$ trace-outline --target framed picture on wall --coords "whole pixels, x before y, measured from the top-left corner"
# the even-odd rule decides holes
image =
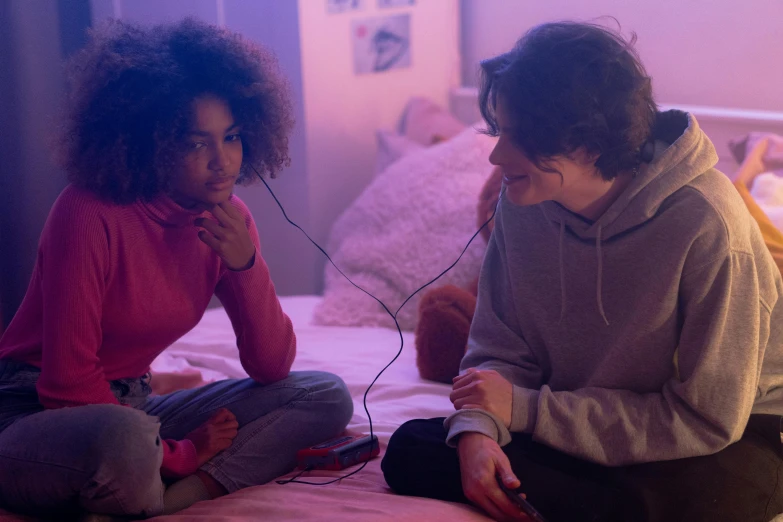
[[[354,20],[352,26],[352,37],[354,57],[354,69],[356,74],[369,74],[410,67],[411,63],[410,38],[410,14],[397,15],[359,20]]]
[[[334,14],[352,11],[358,11],[362,9],[365,0],[326,0],[327,13]]]

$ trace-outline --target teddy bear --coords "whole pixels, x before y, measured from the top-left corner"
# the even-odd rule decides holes
[[[419,305],[417,325],[415,331],[415,343],[417,354],[417,365],[421,378],[451,384],[452,378],[459,374],[459,366],[465,352],[471,322],[475,311],[478,286],[478,273],[468,289],[450,285],[430,289],[423,295]],[[499,199],[502,182],[502,170],[497,167],[492,170],[480,193],[477,208],[477,228],[482,226],[492,217]],[[488,241],[494,226],[494,219],[480,230],[483,241]]]

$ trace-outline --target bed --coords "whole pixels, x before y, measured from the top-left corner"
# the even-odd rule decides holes
[[[366,521],[440,520],[481,521],[490,520],[469,506],[424,499],[396,496],[386,485],[380,470],[380,459],[374,459],[358,474],[329,486],[313,486],[297,484],[280,485],[273,483],[249,489],[209,502],[199,503],[176,515],[154,519],[162,522],[209,521],[280,520],[301,521],[319,520]],[[367,386],[378,372],[397,352],[400,343],[397,331],[381,328],[335,327],[312,326],[311,321],[313,310],[321,298],[312,296],[282,297],[281,304],[293,321],[298,340],[298,353],[293,370],[327,370],[344,378],[354,399],[355,413],[348,429],[368,433],[369,425],[362,404],[362,396]],[[450,386],[421,380],[416,369],[412,332],[403,332],[405,346],[400,357],[377,382],[368,397],[368,406],[373,419],[373,427],[384,448],[394,430],[407,419],[446,416],[452,408],[448,398]],[[205,380],[229,377],[246,377],[237,357],[233,332],[224,310],[217,308],[208,311],[197,327],[164,352],[153,364],[153,371],[177,371],[200,370]],[[305,477],[314,481],[327,480],[344,472],[309,472]],[[31,520],[0,513],[0,522]]]

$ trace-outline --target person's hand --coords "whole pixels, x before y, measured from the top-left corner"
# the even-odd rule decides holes
[[[214,206],[210,212],[218,222],[203,218],[196,219],[195,225],[203,229],[198,232],[199,239],[210,247],[221,257],[228,268],[235,271],[245,270],[251,267],[255,258],[255,248],[246,226],[244,218],[238,210],[227,201]]]
[[[783,150],[783,138],[773,135],[760,138],[746,156],[739,169],[735,179],[750,188],[753,182],[758,175],[770,171],[783,169]]]
[[[765,171],[764,157],[769,146],[769,138],[760,139],[746,156],[739,169],[736,177],[736,181],[743,183],[749,188],[757,176]]]
[[[471,368],[464,373],[453,378],[453,390],[450,395],[450,399],[456,410],[469,409],[481,409],[493,414],[502,420],[507,428],[511,426],[513,387],[511,383],[494,370],[478,370]]]
[[[507,456],[503,452],[498,443],[483,434],[475,433],[463,433],[459,438],[457,444],[463,491],[467,498],[486,512],[494,519],[500,521],[531,521],[521,510],[500,488],[497,481],[499,477],[507,488],[514,489],[520,487],[520,482],[514,474]]]
[[[151,379],[150,384],[153,394],[158,395],[164,395],[175,391],[194,388],[204,384],[201,372],[191,368],[178,372],[151,372]]]
[[[232,443],[238,432],[238,423],[234,414],[227,409],[224,408],[217,411],[208,421],[185,436],[185,438],[192,441],[196,449],[198,462],[199,467],[223,450],[227,449]]]
[[[775,171],[783,169],[783,136],[771,134],[765,137],[767,143],[762,156],[762,162],[765,171]]]

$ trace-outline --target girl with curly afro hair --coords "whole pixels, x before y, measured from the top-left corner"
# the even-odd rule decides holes
[[[768,521],[783,511],[781,420],[783,413],[783,282],[758,226],[727,177],[714,168],[718,160],[715,149],[692,115],[681,111],[658,111],[651,82],[630,42],[616,31],[591,23],[557,22],[532,27],[509,52],[483,62],[479,102],[489,132],[499,138],[489,160],[502,171],[503,185],[483,266],[466,349],[450,397],[455,410],[448,418],[406,422],[391,438],[381,466],[388,484],[399,493],[476,504],[496,520],[543,520],[522,504],[529,517],[520,514],[521,495],[505,495],[503,488],[523,493],[547,521]]]
[[[341,379],[321,372],[290,372],[297,347],[291,321],[282,310],[260,250],[257,229],[245,204],[231,192],[236,183],[250,183],[256,175],[275,177],[288,163],[288,137],[294,123],[287,85],[271,52],[232,33],[191,19],[176,24],[145,28],[114,22],[92,33],[89,44],[70,64],[71,91],[59,154],[71,182],[55,203],[42,234],[35,270],[25,299],[0,344],[0,507],[41,516],[70,511],[88,514],[146,517],[175,512],[197,502],[266,482],[294,468],[296,451],[340,434],[352,416],[352,401]],[[223,381],[159,396],[151,395],[149,366],[155,357],[199,322],[213,294],[221,300],[234,328],[240,361],[249,378]]]

